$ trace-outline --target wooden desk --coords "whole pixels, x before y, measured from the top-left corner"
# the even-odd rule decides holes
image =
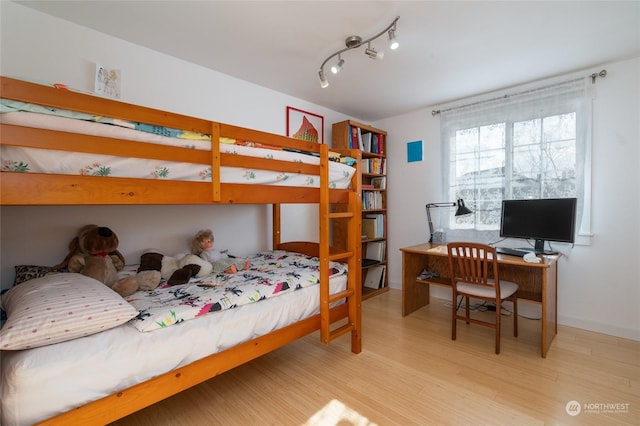
[[[543,262],[538,264],[524,262],[520,257],[505,255],[498,255],[499,271],[501,279],[512,281],[519,285],[518,298],[540,302],[542,307],[542,315],[541,356],[545,357],[552,341],[557,333],[557,263],[559,256],[543,256]],[[447,250],[446,245],[436,245],[428,243],[401,248],[402,254],[403,283],[402,288],[402,302],[403,316],[407,315],[429,303],[430,285],[451,286]],[[438,272],[440,276],[426,280],[419,280],[415,278],[425,269]]]

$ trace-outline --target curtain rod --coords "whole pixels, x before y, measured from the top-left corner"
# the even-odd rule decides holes
[[[497,100],[509,98],[511,96],[515,96],[530,93],[538,90],[545,89],[571,82],[577,81],[582,79],[583,77],[573,79],[540,87],[511,94],[506,94],[502,96],[463,105],[453,107],[441,110],[432,110],[431,115],[435,116],[441,113],[476,105]],[[595,84],[597,76],[603,78],[608,74],[605,68],[599,72],[593,73],[588,76],[592,79],[592,84]]]

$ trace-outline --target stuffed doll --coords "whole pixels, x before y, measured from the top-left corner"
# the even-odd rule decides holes
[[[227,251],[219,251],[213,248],[214,244],[214,237],[211,229],[199,230],[191,243],[192,254],[196,255],[212,264],[214,273],[224,272],[229,274],[248,269],[250,265],[250,261],[228,256]]]
[[[53,268],[60,269],[66,268],[71,272],[80,273],[98,280],[106,285],[119,294],[124,297],[128,296],[139,290],[151,290],[157,287],[160,281],[160,273],[156,271],[143,271],[134,276],[119,278],[118,271],[122,270],[125,264],[124,257],[118,250],[119,238],[110,228],[91,224],[83,226],[69,244],[69,253],[62,262]]]
[[[191,242],[191,252],[196,255],[209,262],[219,261],[220,259],[228,257],[227,251],[220,251],[213,248],[214,244],[214,237],[211,230],[199,230]]]

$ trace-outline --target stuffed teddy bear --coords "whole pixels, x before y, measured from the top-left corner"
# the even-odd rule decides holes
[[[125,263],[123,255],[118,251],[119,238],[110,228],[91,224],[83,226],[79,231],[77,236],[69,243],[69,253],[62,262],[54,267],[54,269],[68,268],[69,272],[76,272],[93,278],[103,283],[119,294],[124,297],[128,296],[139,290],[152,290],[159,285],[161,277],[159,271],[143,271],[134,276],[119,278],[118,271],[122,270]]]

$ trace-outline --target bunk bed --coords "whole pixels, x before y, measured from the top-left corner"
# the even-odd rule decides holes
[[[157,129],[183,132],[199,142],[170,144],[118,134],[101,135],[91,130],[72,130],[55,125],[6,120],[0,122],[0,147],[3,151],[3,170],[0,174],[1,205],[7,206],[89,205],[238,204],[273,204],[273,250],[277,253],[300,253],[316,260],[319,273],[318,286],[303,290],[308,304],[290,319],[246,332],[246,337],[208,349],[200,347],[189,352],[175,368],[151,373],[152,377],[135,378],[123,388],[118,384],[107,390],[92,390],[90,400],[34,420],[46,424],[106,424],[218,375],[318,330],[322,342],[327,343],[343,335],[350,335],[352,353],[361,352],[361,292],[359,284],[360,254],[360,153],[356,150],[330,150],[326,145],[302,141],[268,133],[129,104],[56,87],[1,77],[1,98],[21,111],[29,105],[64,112],[63,117],[54,116],[53,121],[73,115],[107,118],[108,125],[137,123]],[[120,339],[122,335],[138,333],[148,340],[159,332],[177,346],[188,346],[190,341],[214,328],[214,317],[221,314],[234,317],[235,322],[247,322],[254,306],[265,315],[280,310],[292,293],[264,301],[200,317],[166,329],[143,333],[126,324],[93,335],[34,349],[2,352],[2,381],[10,376],[15,365],[4,360],[14,358],[28,365],[32,351],[64,349],[66,354],[73,354],[82,345],[110,345],[104,339]],[[185,170],[199,170],[198,177],[137,176],[72,173],[57,169],[49,170],[44,166],[25,171],[24,163],[4,160],[31,150],[53,155],[61,150],[63,158],[78,154],[129,160],[164,162],[189,164]],[[319,242],[281,242],[281,203],[317,203],[319,214]],[[329,232],[332,221],[346,221],[348,235],[346,247],[332,247]],[[330,278],[331,270],[338,263],[346,266],[342,284]],[[257,171],[266,171],[276,176],[259,182],[242,177],[257,175]],[[348,173],[344,170],[344,159],[356,160]],[[35,380],[64,380],[53,373]],[[193,332],[171,331],[181,326],[198,328]],[[287,178],[294,175],[304,175],[301,184]],[[19,418],[4,419],[7,424],[21,422]],[[245,148],[270,151],[256,154]],[[19,387],[1,392],[20,392]],[[335,165],[342,167],[336,176]],[[101,362],[112,362],[106,356]]]

